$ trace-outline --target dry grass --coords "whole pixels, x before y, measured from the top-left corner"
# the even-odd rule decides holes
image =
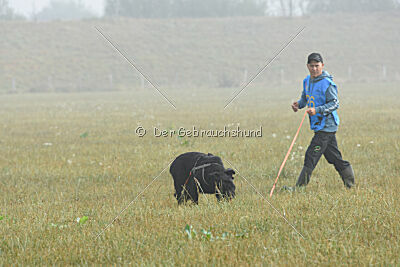
[[[363,81],[378,81],[382,78],[382,66],[386,66],[387,80],[394,81],[400,79],[398,56],[400,52],[398,28],[400,17],[397,13],[378,13],[369,15],[347,15],[317,16],[297,18],[280,18],[258,17],[211,19],[128,19],[93,20],[74,22],[33,23],[23,22],[0,22],[1,37],[0,46],[0,93],[12,92],[12,78],[17,92],[29,92],[46,91],[53,92],[88,91],[106,91],[128,90],[141,87],[141,80],[128,63],[99,35],[93,26],[98,26],[132,59],[157,83],[163,86],[186,88],[191,87],[236,87],[243,81],[244,69],[248,69],[249,77],[260,68],[281,49],[284,45],[301,27],[306,26],[304,31],[270,66],[267,73],[257,78],[255,83],[264,86],[273,83],[298,81],[303,78],[304,72],[297,66],[305,66],[305,56],[314,50],[322,53],[329,70],[342,80]],[[113,85],[110,84],[110,73],[113,77]],[[351,78],[348,73],[350,66],[352,70]]]
[[[399,155],[398,91],[395,85],[380,84],[373,86],[347,85],[340,87],[341,105],[340,114],[342,122],[337,138],[344,157],[352,163],[355,169],[357,186],[351,190],[346,190],[332,166],[321,160],[306,190],[293,193],[279,191],[279,186],[294,184],[302,165],[304,152],[312,135],[306,122],[280,179],[276,193],[269,201],[295,225],[305,238],[301,238],[240,176],[236,176],[237,198],[229,203],[218,203],[212,195],[200,196],[199,206],[189,205],[178,207],[173,195],[172,179],[167,170],[97,239],[93,239],[129,202],[180,153],[188,151],[212,152],[231,162],[261,193],[267,195],[302,115],[290,112],[289,103],[299,95],[299,91],[280,88],[250,88],[226,110],[222,111],[224,102],[231,92],[227,90],[211,90],[205,93],[199,90],[167,91],[179,107],[176,112],[152,90],[128,93],[18,95],[1,97],[0,102],[0,148],[1,226],[0,261],[4,264],[65,264],[114,263],[150,265],[268,265],[338,265],[399,264],[399,172]],[[150,134],[142,138],[136,137],[134,131],[138,123],[148,129],[155,126],[165,129],[196,126],[205,129],[216,129],[232,123],[247,129],[263,126],[263,138],[156,138]],[[88,221],[83,224],[76,223],[76,219],[87,215]],[[190,240],[185,229],[186,224],[192,227]]]

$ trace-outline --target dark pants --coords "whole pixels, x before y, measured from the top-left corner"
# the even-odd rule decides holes
[[[335,132],[330,133],[328,132],[323,132],[319,131],[321,132],[316,132],[306,152],[304,163],[304,166],[308,167],[312,171],[316,166],[318,162],[322,155],[323,155],[329,163],[334,165],[335,169],[340,173],[351,164],[347,161],[343,160],[341,153],[338,148],[336,138]]]

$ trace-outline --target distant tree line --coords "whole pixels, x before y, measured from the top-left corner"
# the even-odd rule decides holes
[[[106,0],[105,10],[104,15],[109,17],[116,16],[122,16],[140,18],[157,18],[180,17],[217,17],[240,16],[262,16],[272,14],[268,11],[274,8],[278,10],[274,14],[280,16],[296,16],[330,13],[366,13],[380,11],[390,11],[400,8],[400,0],[301,0]]]
[[[20,19],[24,19],[24,17],[15,13],[9,6],[8,0],[0,0],[0,20],[11,20]]]
[[[317,1],[309,1],[308,7],[309,13],[339,13],[365,13],[394,10],[399,8],[399,0],[337,0],[319,0]]]
[[[121,16],[139,18],[159,18],[182,17],[224,17],[247,16],[298,16],[318,14],[347,13],[369,13],[378,11],[385,11],[400,10],[400,0],[287,0],[105,0],[104,17],[117,17]],[[51,0],[47,6],[38,12],[32,11],[32,19],[41,21],[54,20],[74,20],[94,17],[95,15],[84,6],[80,0]],[[8,0],[0,0],[0,20],[5,20],[26,19],[21,15],[17,14],[10,8]]]
[[[216,17],[239,16],[264,16],[267,8],[267,0],[106,0],[105,12],[105,16],[123,16],[139,18],[157,18],[180,17]]]
[[[39,13],[35,14],[35,20],[43,21],[58,20],[56,19],[67,20],[77,20],[81,19],[94,17],[95,15],[91,12],[79,1],[78,2],[72,1],[68,1],[52,0],[47,7],[43,8]]]
[[[33,9],[32,16],[32,20],[46,21],[57,20],[77,20],[87,18],[95,17],[95,15],[90,11],[78,0],[51,0],[49,4],[38,12]],[[23,16],[15,13],[13,9],[9,5],[8,0],[0,0],[0,20],[8,20],[27,19]]]

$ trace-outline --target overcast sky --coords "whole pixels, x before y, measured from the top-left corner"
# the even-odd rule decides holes
[[[31,16],[32,12],[35,6],[36,12],[38,12],[46,6],[52,1],[50,0],[9,0],[9,5],[18,13],[22,14],[26,16]],[[64,1],[72,1],[79,2],[79,1],[86,7],[94,13],[98,15],[100,15],[103,13],[104,3],[105,0],[61,0]]]

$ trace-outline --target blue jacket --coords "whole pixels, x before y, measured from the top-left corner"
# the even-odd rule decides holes
[[[339,124],[339,118],[336,111],[339,107],[339,103],[336,84],[332,80],[332,76],[324,70],[321,75],[313,79],[308,76],[303,80],[303,90],[302,95],[298,103],[300,109],[308,105],[308,107],[315,107],[317,115],[310,116],[310,128],[316,132],[320,131],[329,132],[336,132]]]

